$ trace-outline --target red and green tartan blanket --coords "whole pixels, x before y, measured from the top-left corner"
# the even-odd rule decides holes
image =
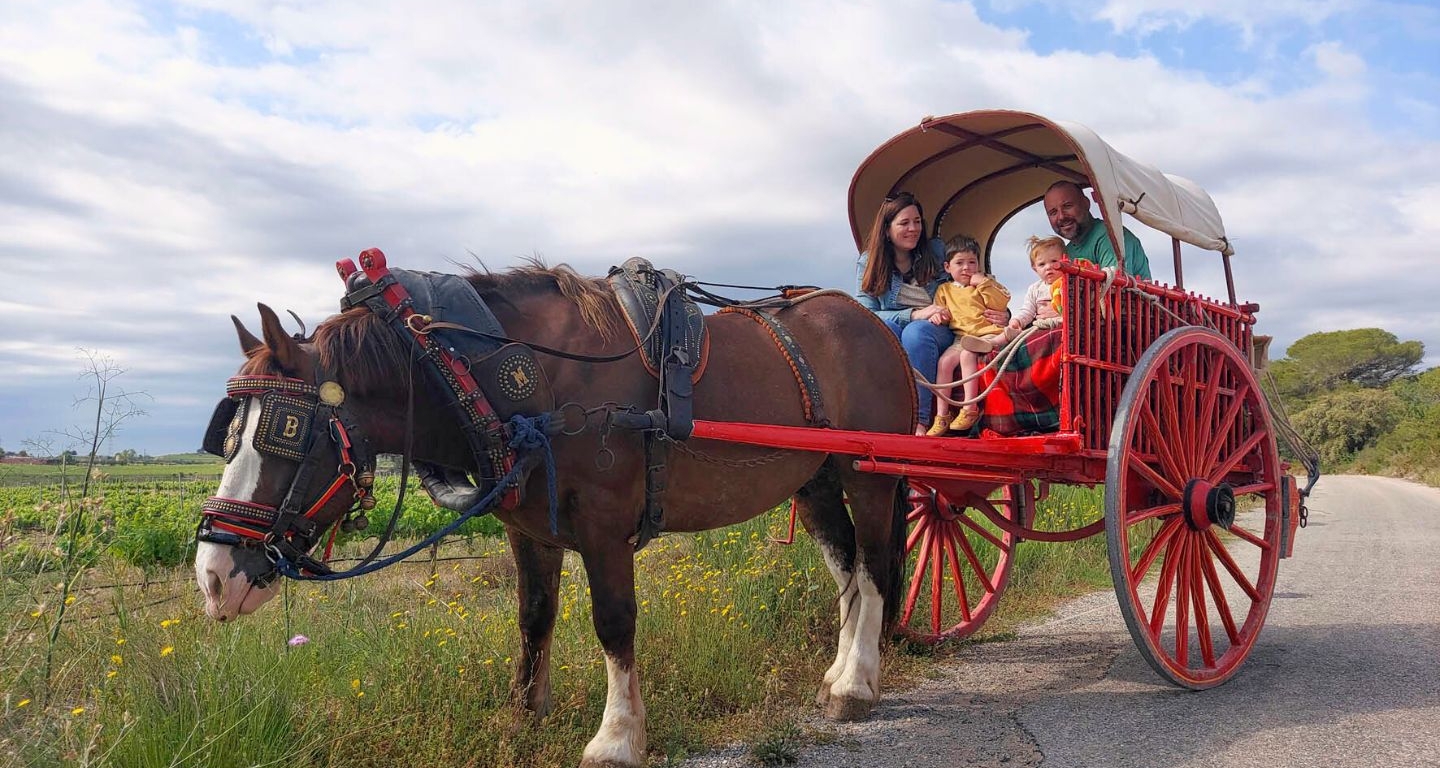
[[[1003,437],[1057,431],[1059,427],[1061,358],[1065,342],[1060,328],[1035,333],[1027,337],[1000,375],[1000,381],[987,396],[977,428],[983,435],[986,429]],[[994,377],[994,373],[987,371],[981,377],[982,390]]]

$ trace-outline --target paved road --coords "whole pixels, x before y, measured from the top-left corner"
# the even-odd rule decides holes
[[[1179,768],[1183,767],[1440,766],[1440,490],[1383,478],[1342,476],[1323,478],[1310,502],[1310,527],[1300,532],[1294,558],[1283,561],[1268,622],[1243,670],[1226,685],[1204,692],[1183,691],[1162,683],[1134,649],[1111,592],[1099,593],[1069,604],[1056,617],[1024,632],[1017,641],[972,647],[939,678],[911,691],[887,693],[870,721],[836,726],[816,720],[809,725],[832,735],[835,742],[803,751],[800,768],[843,766],[1003,766]],[[692,768],[747,765],[742,747],[687,762]]]

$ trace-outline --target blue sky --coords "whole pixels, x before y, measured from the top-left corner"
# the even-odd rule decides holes
[[[445,0],[417,3],[263,0],[139,3],[120,0],[11,0],[0,9],[0,260],[8,288],[0,297],[0,446],[14,451],[82,422],[79,348],[105,353],[127,371],[120,384],[149,394],[148,416],[129,422],[105,450],[190,451],[239,356],[228,315],[254,322],[256,301],[295,310],[312,326],[336,309],[335,259],[378,245],[400,266],[444,270],[477,258],[498,269],[533,254],[596,274],[634,254],[716,283],[853,285],[853,250],[844,204],[850,174],[871,149],[926,116],[990,107],[1025,109],[1089,125],[1123,153],[1202,183],[1226,217],[1241,297],[1262,304],[1260,328],[1283,346],[1309,332],[1376,325],[1426,343],[1428,364],[1440,363],[1440,275],[1433,267],[1440,230],[1440,14],[1433,2],[1353,2],[1349,0],[1013,0],[680,4],[639,1],[598,4]],[[1030,282],[1018,244],[1046,226],[1033,212],[1015,218],[996,243],[996,275],[1014,288]],[[1186,281],[1222,294],[1223,280],[1187,263]],[[1169,250],[1165,237],[1137,231],[1153,254]]]

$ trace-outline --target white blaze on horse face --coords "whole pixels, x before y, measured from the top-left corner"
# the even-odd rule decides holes
[[[581,765],[611,766],[642,766],[646,764],[645,708],[640,695],[638,674],[633,667],[626,667],[607,653],[606,657],[608,691],[605,710],[600,728],[584,750]]]
[[[197,581],[205,599],[205,612],[212,618],[224,621],[252,612],[278,592],[278,583],[264,589],[253,589],[249,575],[240,569],[235,547],[209,542],[198,542],[195,563]],[[252,400],[246,410],[247,416],[238,451],[225,468],[216,497],[239,501],[252,501],[258,487],[262,458],[248,438],[254,435],[258,425],[261,409],[257,398]]]

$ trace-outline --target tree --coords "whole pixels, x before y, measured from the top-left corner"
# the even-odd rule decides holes
[[[65,619],[70,594],[81,577],[90,568],[90,553],[82,552],[80,536],[86,525],[86,506],[83,502],[89,494],[89,489],[99,451],[126,421],[146,414],[137,404],[139,398],[149,398],[148,393],[123,391],[113,382],[126,372],[108,356],[92,350],[79,349],[84,364],[80,377],[89,382],[89,394],[76,400],[76,405],[94,403],[94,417],[91,425],[78,425],[61,433],[62,437],[89,447],[79,501],[64,493],[67,526],[60,586],[60,596],[50,628],[44,666],[44,678],[48,686],[53,668],[53,656],[59,634]],[[74,455],[74,450],[66,450],[64,454]]]
[[[1393,334],[1378,328],[1313,333],[1294,342],[1287,350],[1285,358],[1275,363],[1271,370],[1279,391],[1283,396],[1296,400],[1305,400],[1327,391],[1350,386],[1365,388],[1383,388],[1412,371],[1424,356],[1424,343],[1415,340],[1402,342]]]
[[[125,465],[136,462],[139,458],[138,452],[134,449],[125,449],[116,453],[113,457],[113,461],[117,464]]]
[[[1339,463],[1349,460],[1356,452],[1374,443],[1393,428],[1399,420],[1403,406],[1399,398],[1389,391],[1372,389],[1357,389],[1324,394],[1309,407],[1294,417],[1293,426],[1320,454],[1323,460]]]

